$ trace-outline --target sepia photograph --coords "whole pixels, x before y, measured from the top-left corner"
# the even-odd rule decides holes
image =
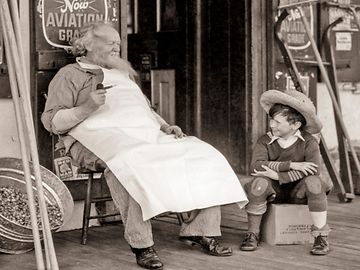
[[[9,270],[333,270],[359,270],[360,266],[360,86],[360,0],[0,0],[0,270]]]

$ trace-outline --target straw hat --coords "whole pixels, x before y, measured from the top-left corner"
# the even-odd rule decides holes
[[[260,103],[264,110],[268,113],[271,107],[276,103],[278,103],[289,106],[293,108],[303,115],[306,120],[306,126],[304,126],[304,130],[312,134],[318,133],[322,130],[322,125],[320,120],[317,116],[315,107],[311,100],[307,96],[300,92],[295,90],[287,90],[283,92],[278,90],[268,90],[262,94],[260,99]]]

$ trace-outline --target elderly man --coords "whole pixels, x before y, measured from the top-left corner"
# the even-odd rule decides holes
[[[180,239],[188,243],[200,245],[206,253],[216,256],[228,256],[232,254],[231,248],[221,246],[214,237],[221,235],[220,228],[220,205],[237,202],[241,208],[248,200],[236,176],[224,157],[213,147],[192,136],[186,136],[178,126],[171,126],[150,108],[149,103],[133,79],[136,73],[127,62],[120,58],[120,38],[118,32],[108,24],[99,21],[84,27],[79,38],[72,42],[73,54],[77,56],[76,63],[65,66],[58,72],[49,85],[48,97],[42,119],[45,128],[52,133],[59,134],[73,160],[83,167],[93,170],[104,168],[105,177],[115,204],[119,208],[125,230],[124,236],[136,257],[137,264],[146,269],[161,269],[163,264],[155,251],[150,221],[152,217],[165,212],[183,212],[198,209],[191,222],[182,224],[180,231]]]

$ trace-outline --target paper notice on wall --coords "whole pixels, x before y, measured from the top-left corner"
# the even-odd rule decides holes
[[[350,32],[336,32],[336,50],[339,51],[351,51],[352,43],[352,37]]]
[[[304,94],[308,96],[309,90],[310,81],[310,77],[308,75],[304,75],[304,76],[300,74],[300,80],[302,83],[304,87]],[[290,75],[285,74],[286,80],[286,90],[296,90],[294,83]]]

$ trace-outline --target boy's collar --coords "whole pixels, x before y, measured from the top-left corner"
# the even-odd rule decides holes
[[[281,138],[282,137],[274,136],[270,130],[267,134],[271,140],[270,141],[268,144],[270,145],[271,144],[277,140]],[[300,130],[298,130],[294,133],[295,134],[291,136],[296,137],[302,140],[302,141],[306,141],[305,140],[302,135]]]

